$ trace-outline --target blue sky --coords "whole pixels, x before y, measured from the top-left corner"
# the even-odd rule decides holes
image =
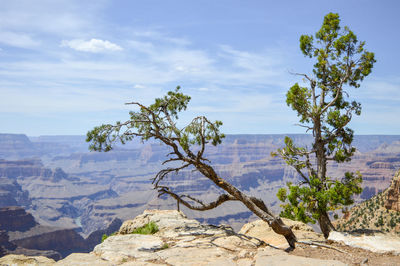
[[[311,62],[300,53],[298,40],[301,34],[313,34],[320,28],[324,14],[337,11],[341,17],[341,25],[348,25],[376,56],[377,62],[372,73],[358,89],[351,89],[348,94],[362,103],[363,111],[361,116],[353,119],[351,126],[357,134],[400,134],[400,58],[399,51],[400,5],[398,1],[243,1],[211,1],[207,0],[189,1],[148,0],[144,1],[101,0],[91,1],[57,0],[40,1],[0,0],[0,133],[24,133],[31,136],[46,135],[84,134],[93,127],[102,123],[128,119],[128,109],[123,103],[135,100],[148,104],[155,98],[180,85],[185,93],[193,96],[188,111],[181,117],[184,122],[197,114],[224,121],[223,132],[228,133],[304,133],[303,129],[294,125],[297,121],[296,115],[285,103],[285,94],[291,85],[301,80],[288,72],[311,73]]]

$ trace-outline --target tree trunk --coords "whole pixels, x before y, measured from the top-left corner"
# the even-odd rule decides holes
[[[329,233],[332,231],[335,231],[335,229],[332,223],[331,222],[329,217],[327,213],[325,212],[321,214],[318,220],[319,225],[321,230],[323,234],[325,239],[326,239],[329,237]]]
[[[196,168],[206,177],[213,181],[216,185],[224,190],[232,196],[243,203],[247,208],[264,221],[268,223],[275,233],[279,234],[284,236],[288,243],[290,247],[294,249],[297,239],[290,227],[286,226],[280,218],[279,216],[275,217],[268,209],[262,200],[253,197],[249,197],[234,186],[224,180],[219,178],[212,167],[204,163],[197,163]]]

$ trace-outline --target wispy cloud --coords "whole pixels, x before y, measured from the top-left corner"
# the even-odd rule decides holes
[[[107,40],[96,39],[92,39],[88,41],[83,40],[79,39],[76,39],[72,40],[64,40],[61,42],[61,46],[64,47],[68,47],[78,51],[96,53],[107,51],[119,51],[124,50],[120,46]]]
[[[189,114],[200,113],[224,120],[231,131],[239,124],[237,132],[244,128],[257,128],[263,133],[262,124],[284,124],[296,119],[295,113],[286,106],[284,96],[291,84],[300,80],[288,73],[288,69],[295,67],[304,68],[303,62],[296,43],[288,48],[286,43],[280,46],[268,41],[251,48],[252,43],[228,35],[235,34],[230,23],[225,28],[228,32],[221,42],[214,40],[217,31],[203,37],[205,29],[187,27],[180,22],[171,27],[152,19],[150,24],[144,17],[132,19],[108,12],[117,4],[108,0],[87,1],[71,0],[39,0],[33,4],[28,0],[3,1],[0,10],[0,93],[0,113],[56,114],[60,112],[70,113],[99,112],[107,113],[111,110],[123,109],[126,101],[135,100],[148,103],[178,85],[182,86],[183,92],[192,96],[192,102],[188,110]],[[386,114],[399,112],[400,80],[381,78],[365,82],[355,98],[362,102],[366,117],[373,112]],[[17,115],[9,120],[18,120]]]
[[[40,41],[36,40],[29,35],[30,34],[23,33],[19,33],[8,31],[0,31],[0,43],[10,46],[24,48],[30,48],[38,46],[40,43]]]

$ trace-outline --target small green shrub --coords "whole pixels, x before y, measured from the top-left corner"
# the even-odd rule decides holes
[[[161,248],[163,250],[169,248],[169,245],[166,243],[165,242]]]
[[[143,235],[153,234],[159,231],[157,224],[153,222],[150,222],[145,225],[141,227],[135,229],[132,233],[133,234],[145,234]]]
[[[105,234],[102,235],[101,243],[105,241],[109,236],[112,236],[116,234],[118,232],[115,232],[109,235]]]

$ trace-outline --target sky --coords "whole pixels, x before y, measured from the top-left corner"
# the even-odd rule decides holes
[[[29,136],[50,135],[83,135],[96,125],[128,120],[129,107],[123,103],[135,101],[147,104],[179,85],[192,99],[186,112],[181,115],[182,124],[199,115],[204,115],[213,120],[223,120],[222,131],[228,134],[265,134],[304,133],[304,128],[297,126],[298,116],[286,105],[285,96],[288,89],[302,79],[291,72],[311,73],[313,61],[303,56],[299,48],[299,37],[303,34],[314,34],[321,26],[324,15],[330,12],[339,13],[342,26],[348,25],[359,39],[366,42],[366,49],[374,53],[377,61],[371,74],[365,79],[360,88],[348,90],[349,96],[362,103],[363,110],[360,117],[354,117],[350,125],[357,134],[400,134],[400,55],[399,51],[400,35],[400,1],[346,0],[338,1],[200,0],[195,1],[159,0],[98,0],[94,1],[68,0],[0,0],[0,133],[23,133]]]

